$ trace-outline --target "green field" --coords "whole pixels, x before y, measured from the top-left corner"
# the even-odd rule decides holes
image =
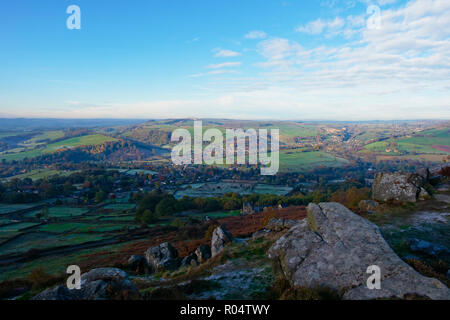
[[[56,224],[48,224],[40,227],[40,231],[58,234],[68,233],[72,234],[79,233],[97,233],[115,231],[123,229],[124,227],[128,227],[130,225],[122,224],[109,224],[105,223],[101,224],[77,223],[58,223]]]
[[[134,221],[135,218],[134,215],[121,215],[123,216],[115,215],[106,215],[108,216],[103,216],[98,220],[102,221],[106,221],[104,220],[111,221],[117,221],[130,222]]]
[[[282,150],[280,153],[280,171],[294,171],[309,170],[320,167],[339,167],[348,164],[347,160],[340,158],[334,156],[321,151],[309,151],[303,152],[300,150]]]
[[[20,210],[28,209],[33,207],[37,205],[38,204],[0,204],[0,215],[2,215],[14,212]]]
[[[116,244],[93,249],[86,249],[78,251],[74,253],[44,257],[29,261],[23,263],[19,269],[16,265],[4,266],[0,266],[0,281],[7,279],[11,279],[21,277],[25,277],[33,270],[37,268],[42,268],[49,274],[55,275],[58,274],[66,274],[67,265],[80,265],[88,259],[87,255],[99,252],[99,253],[107,251],[108,252],[115,253],[128,243],[119,243],[121,244]],[[84,272],[87,270],[81,270]]]
[[[11,220],[6,218],[0,218],[0,225],[11,223]]]
[[[44,249],[61,246],[81,244],[87,242],[100,240],[104,239],[104,235],[100,233],[84,234],[57,234],[38,232],[27,232],[8,242],[0,245],[0,255],[11,253],[22,253],[27,251],[32,248],[39,249]]]
[[[38,169],[32,170],[26,173],[6,178],[6,179],[3,180],[22,179],[29,178],[33,180],[33,181],[41,179],[48,178],[54,176],[67,176],[73,173],[78,172],[76,171],[68,171],[52,169],[47,168],[49,169]]]
[[[61,129],[56,131],[46,131],[42,133],[40,133],[36,135],[30,139],[20,144],[21,145],[28,147],[34,147],[38,145],[43,144],[47,141],[52,141],[63,138],[64,137],[64,133]]]
[[[49,217],[54,218],[67,218],[81,216],[89,211],[85,208],[69,207],[61,206],[63,207],[53,207],[49,208]],[[35,217],[36,215],[37,214],[42,212],[42,210],[37,210],[25,214],[24,216],[27,217]]]
[[[111,203],[113,204],[109,204],[105,206],[104,205],[104,209],[110,209],[123,211],[126,210],[134,209],[136,206],[135,204],[129,203]]]
[[[44,154],[52,153],[60,149],[65,148],[72,148],[80,146],[95,145],[103,144],[103,143],[111,141],[117,141],[117,139],[103,135],[99,134],[93,134],[84,136],[71,138],[46,145],[44,148],[38,148],[31,150],[22,152],[7,154],[0,154],[0,160],[10,161],[17,160],[21,160],[27,158],[32,158],[40,156]]]
[[[0,232],[15,232],[20,231],[27,228],[38,225],[38,223],[24,222],[20,222],[18,223],[10,224],[5,226],[1,226],[0,228]]]
[[[411,136],[395,139],[391,139],[376,142],[366,145],[363,152],[367,152],[384,155],[394,155],[417,154],[450,154],[449,152],[445,152],[432,147],[435,146],[450,146],[450,128],[444,128],[442,129],[433,129],[424,131]]]
[[[272,194],[280,196],[283,196],[287,194],[293,190],[293,188],[289,187],[276,186],[263,184],[259,184],[254,187],[253,192],[253,193],[260,194]]]

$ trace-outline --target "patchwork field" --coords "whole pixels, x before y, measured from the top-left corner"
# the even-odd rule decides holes
[[[102,144],[106,142],[113,141],[117,141],[117,139],[103,135],[99,134],[92,134],[79,137],[76,137],[56,142],[48,144],[43,148],[37,148],[21,152],[13,153],[6,153],[0,154],[0,160],[10,161],[15,160],[21,160],[27,158],[32,158],[37,157],[41,155],[51,153],[64,148],[72,148],[80,146],[97,145]]]
[[[186,196],[189,197],[216,197],[228,193],[234,192],[243,195],[247,195],[252,193],[263,194],[285,195],[292,191],[292,188],[284,186],[261,184],[255,184],[257,185],[242,183],[238,183],[222,182],[214,183],[209,183],[194,184],[181,186],[181,190],[177,190],[174,195],[175,198],[180,199]]]
[[[55,247],[81,245],[88,242],[107,240],[112,239],[116,236],[127,232],[138,227],[134,221],[134,213],[126,213],[126,210],[132,209],[136,206],[132,204],[115,203],[111,204],[106,204],[103,208],[91,209],[87,207],[79,207],[55,206],[48,209],[48,220],[40,220],[35,216],[44,210],[36,210],[18,216],[22,221],[13,223],[10,219],[2,218],[0,225],[0,256],[15,253],[24,253],[31,249],[47,250]],[[28,208],[25,206],[5,206],[4,211],[6,212],[20,208]]]
[[[450,128],[444,128],[442,129],[436,129],[428,130],[408,136],[403,138],[391,139],[376,142],[366,145],[363,152],[381,155],[405,155],[430,154],[437,154],[450,155]]]
[[[53,207],[49,208],[49,213],[48,211],[49,218],[68,218],[81,216],[89,211],[85,208],[69,207],[62,206],[60,207]],[[25,217],[35,217],[37,214],[42,213],[42,210],[37,210],[24,214]]]
[[[320,167],[339,167],[348,164],[348,161],[342,158],[336,157],[322,151],[308,151],[304,152],[300,149],[298,150],[284,150],[280,151],[280,171],[296,171],[309,170]]]
[[[32,208],[38,205],[39,204],[0,204],[0,216],[2,215],[11,213],[16,211],[28,209]]]
[[[26,173],[10,177],[9,178],[3,180],[22,179],[29,178],[33,180],[33,181],[46,178],[49,178],[53,176],[67,176],[78,171],[74,170],[74,171],[61,170],[57,170],[48,168],[41,168],[43,169],[38,169],[32,170]]]

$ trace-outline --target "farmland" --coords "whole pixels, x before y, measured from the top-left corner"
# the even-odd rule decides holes
[[[444,128],[442,129],[436,129],[428,130],[401,138],[390,139],[369,144],[365,147],[363,152],[368,152],[373,154],[386,155],[406,155],[429,154],[437,154],[448,155],[450,152],[446,152],[444,147],[450,147],[450,128]],[[442,146],[440,148],[436,146]]]
[[[134,205],[126,204],[106,204],[102,207],[96,208],[85,207],[53,206],[48,208],[47,217],[38,217],[38,214],[42,214],[43,210],[37,210],[29,212],[20,213],[20,209],[28,209],[32,206],[4,206],[4,210],[5,214],[13,211],[17,212],[17,218],[19,221],[14,222],[6,218],[2,219],[5,224],[0,225],[0,256],[24,253],[30,249],[47,250],[54,248],[81,245],[98,241],[115,239],[114,237],[135,228],[134,218],[132,213],[127,213],[125,210],[135,207]]]
[[[314,168],[321,167],[339,167],[347,164],[349,162],[346,160],[321,151],[305,151],[301,150],[284,150],[280,152],[280,171],[293,171],[310,170]]]
[[[30,150],[12,153],[6,153],[0,154],[0,160],[10,161],[15,160],[21,160],[27,158],[32,158],[37,157],[41,155],[51,153],[59,150],[65,148],[74,148],[80,146],[95,145],[99,145],[109,141],[116,141],[116,139],[114,138],[99,134],[92,134],[79,137],[76,137],[56,142],[47,144],[42,148],[35,148]]]
[[[43,169],[39,169],[31,170],[28,172],[10,177],[6,180],[17,179],[22,179],[29,178],[33,180],[37,180],[47,178],[54,176],[67,176],[77,171],[75,170],[71,171],[65,170],[60,170],[48,168],[41,168]]]

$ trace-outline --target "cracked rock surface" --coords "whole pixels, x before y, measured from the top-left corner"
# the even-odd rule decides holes
[[[321,286],[331,288],[342,294],[342,299],[357,300],[392,298],[405,298],[412,295],[434,299],[450,299],[450,290],[442,283],[436,279],[423,276],[416,271],[398,257],[383,238],[378,227],[338,203],[321,203],[307,206],[308,217],[294,226],[269,249],[269,257],[278,261],[286,278],[290,281],[292,285],[313,288]],[[371,274],[367,272],[368,267],[374,265],[379,266],[381,270],[381,290],[375,289],[371,290],[367,288],[367,281]]]

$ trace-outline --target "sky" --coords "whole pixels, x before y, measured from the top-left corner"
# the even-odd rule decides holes
[[[68,0],[15,0],[0,2],[0,117],[107,118],[213,118],[303,120],[371,120],[450,119],[450,0],[253,0]],[[80,29],[69,29],[66,24],[71,15],[65,11],[73,4],[80,8]]]

